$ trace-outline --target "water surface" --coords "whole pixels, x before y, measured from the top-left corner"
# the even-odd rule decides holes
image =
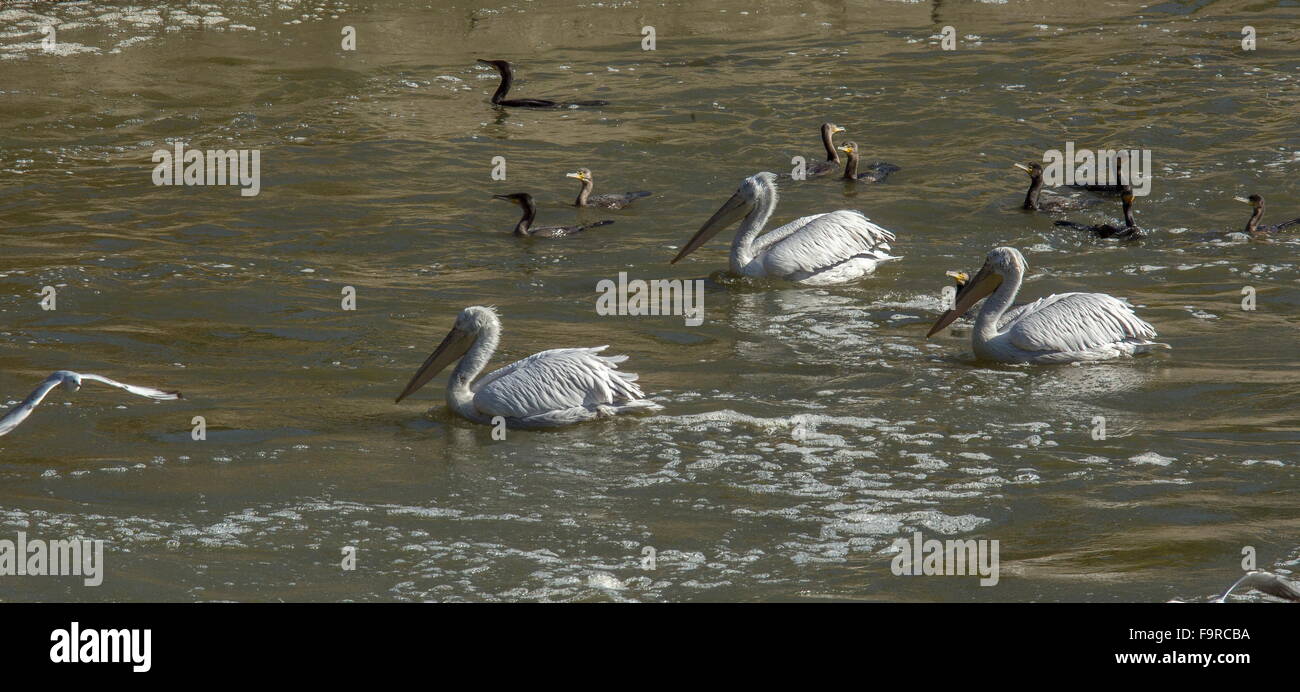
[[[1300,7],[1294,2],[1101,3],[693,2],[157,2],[153,11],[97,0],[71,3],[5,2],[0,16],[0,202],[0,405],[15,403],[50,371],[66,367],[184,391],[185,401],[155,403],[96,388],[54,395],[24,426],[0,440],[0,536],[105,539],[107,577],[94,589],[73,578],[0,578],[2,600],[684,600],[1139,601],[1206,598],[1237,579],[1243,545],[1256,548],[1260,568],[1293,571],[1300,559],[1298,235],[1257,242],[1231,235],[1250,215],[1233,195],[1264,194],[1272,224],[1297,214]],[[705,323],[688,328],[679,317],[597,316],[595,283],[610,277],[706,279],[727,264],[722,237],[672,267],[667,261],[745,176],[822,154],[816,130],[827,119],[846,127],[868,157],[903,166],[885,185],[850,187],[830,179],[785,184],[775,220],[852,207],[897,233],[900,260],[859,284],[823,289],[707,283]],[[506,328],[496,365],[551,347],[611,345],[664,411],[551,431],[512,431],[503,442],[447,413],[442,378],[399,406],[392,400],[465,305],[497,305]],[[1128,298],[1174,349],[1150,359],[1076,367],[996,367],[973,362],[967,328],[926,340],[949,268],[973,270],[995,245],[1021,248],[1031,268],[1022,297],[1092,289]],[[1018,210],[1027,179],[1010,165],[1066,143],[1151,149],[1158,177],[1136,212],[1151,238],[1128,246],[1091,240]],[[904,578],[890,574],[891,543],[918,530],[928,537],[1000,540],[1002,582],[987,589],[968,577]],[[234,187],[154,187],[150,155],[174,145],[261,150],[262,193],[242,198]],[[610,100],[607,108],[552,112],[494,110],[487,101],[497,81],[480,56],[518,62],[518,96]],[[541,221],[617,220],[574,240],[528,242],[510,236],[517,209],[489,196],[519,190],[538,198]],[[653,190],[655,195],[622,212],[574,211],[572,169],[593,168],[600,191]],[[57,26],[60,50],[42,53],[40,25]],[[1081,217],[1095,223],[1119,215],[1110,201]],[[958,50],[939,50],[943,25],[958,29]],[[1241,51],[1240,28],[1258,29],[1258,51]],[[359,548],[356,571],[339,569],[343,546]],[[40,310],[42,287],[57,287],[58,310]],[[357,51],[339,50],[343,26],[357,28]],[[356,287],[357,311],[340,310],[342,287]],[[657,51],[640,50],[644,25],[656,27]],[[489,179],[495,156],[508,159],[507,181]],[[191,440],[192,417],[207,418],[207,440]],[[1240,309],[1244,286],[1257,290],[1258,311]],[[1108,439],[1092,439],[1094,416],[1107,417]],[[643,547],[657,550],[656,569],[642,569]]]

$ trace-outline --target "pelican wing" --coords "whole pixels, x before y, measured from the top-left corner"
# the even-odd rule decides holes
[[[80,374],[82,381],[97,381],[126,391],[133,394],[157,400],[172,400],[184,398],[179,391],[167,391],[127,384],[116,381],[109,378],[93,374]]]
[[[1008,325],[1007,332],[1013,345],[1027,351],[1075,352],[1088,350],[1130,340],[1145,341],[1157,335],[1154,328],[1136,315],[1126,302],[1109,295],[1097,293],[1067,293],[1052,295],[1026,305],[1020,311],[1017,319]]]
[[[19,404],[7,413],[0,421],[0,436],[7,434],[24,422],[50,391],[64,381],[66,375],[61,371],[52,374],[48,377]]]
[[[889,242],[896,240],[893,233],[873,223],[859,211],[840,210],[833,212],[799,219],[765,235],[781,234],[780,240],[768,241],[764,264],[771,274],[782,276],[804,273],[814,274],[856,257],[864,257],[881,260],[891,258]]]
[[[486,415],[510,418],[523,418],[572,408],[622,404],[640,399],[645,396],[635,383],[637,375],[617,371],[617,363],[627,359],[625,355],[609,357],[596,355],[608,346],[592,348],[568,348],[543,351],[488,374],[474,384],[474,407]]]

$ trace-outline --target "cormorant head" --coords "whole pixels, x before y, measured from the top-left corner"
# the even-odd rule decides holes
[[[578,179],[581,181],[592,181],[592,174],[590,170],[586,168],[580,168],[575,172],[567,173],[565,177],[570,177]]]
[[[504,60],[497,60],[477,59],[478,63],[490,65],[497,69],[502,75],[511,73],[511,66],[509,62]]]
[[[857,151],[857,146],[855,142],[850,142],[838,147],[838,151],[842,151],[852,155]]]
[[[1233,199],[1237,201],[1250,204],[1257,209],[1263,206],[1263,197],[1257,194],[1253,194],[1246,198],[1238,196]]]
[[[533,205],[533,200],[530,194],[526,193],[510,193],[512,194],[498,195],[493,195],[494,198],[508,201],[514,204],[527,207]]]
[[[1018,168],[1024,171],[1033,179],[1041,178],[1043,174],[1043,168],[1038,162],[1031,162],[1028,164],[1014,163],[1014,167]]]

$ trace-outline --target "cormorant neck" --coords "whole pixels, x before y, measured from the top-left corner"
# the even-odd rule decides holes
[[[857,176],[858,157],[857,150],[855,149],[848,153],[848,160],[845,167],[844,173],[842,177],[847,180],[855,180]]]
[[[1123,212],[1126,228],[1136,228],[1137,226],[1133,217],[1132,202],[1126,199],[1123,202]]]
[[[506,96],[512,85],[513,79],[512,70],[508,67],[498,68],[501,81],[490,101],[494,104],[499,104]]]
[[[575,202],[575,206],[587,206],[589,196],[594,187],[594,183],[590,178],[585,178],[581,180],[582,187]]]
[[[1043,184],[1043,179],[1041,175],[1032,177],[1030,186],[1027,192],[1024,203],[1022,208],[1026,210],[1039,210],[1039,198]]]
[[[831,162],[840,163],[838,152],[833,145],[833,130],[829,127],[823,127],[822,132],[822,138],[825,149],[827,153],[827,161]]]
[[[535,219],[536,213],[536,208],[534,203],[530,200],[524,200],[520,202],[523,209],[523,214],[514,231],[515,235],[524,236],[529,235],[529,229]]]
[[[1258,224],[1262,219],[1264,208],[1262,202],[1259,206],[1255,207],[1253,212],[1247,224],[1245,231],[1247,233],[1252,233],[1255,231]]]

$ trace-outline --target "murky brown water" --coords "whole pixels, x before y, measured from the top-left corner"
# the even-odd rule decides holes
[[[1259,243],[1232,237],[1250,211],[1232,196],[1263,193],[1272,223],[1299,215],[1300,7],[1294,2],[1095,3],[691,2],[650,3],[172,2],[145,16],[115,2],[4,2],[0,14],[0,375],[0,404],[17,402],[50,371],[67,367],[185,391],[186,401],[154,403],[99,388],[55,394],[18,430],[0,440],[0,536],[106,539],[104,585],[87,589],[75,578],[0,577],[2,600],[762,600],[827,597],[896,600],[1153,600],[1205,598],[1237,578],[1243,545],[1256,548],[1260,567],[1290,572],[1300,559],[1299,234]],[[595,282],[607,278],[704,278],[727,265],[722,238],[673,267],[667,261],[745,176],[820,154],[816,128],[826,119],[845,126],[867,154],[904,167],[887,184],[853,189],[828,179],[785,185],[775,220],[852,207],[898,233],[898,261],[857,285],[824,289],[707,284],[705,324],[688,328],[679,317],[597,316]],[[549,432],[512,431],[503,442],[445,412],[442,379],[400,406],[391,401],[464,305],[498,305],[506,328],[497,365],[547,347],[610,345],[665,411]],[[1174,351],[1138,361],[1079,367],[986,367],[971,363],[968,329],[925,340],[948,269],[976,269],[991,246],[1018,246],[1031,264],[1024,298],[1087,289],[1128,297]],[[1082,147],[1150,148],[1158,176],[1136,215],[1153,237],[1129,247],[1090,240],[1017,210],[1027,180],[1010,166],[1070,141]],[[919,529],[928,536],[999,539],[1003,580],[987,589],[970,577],[898,578],[889,571],[890,543]],[[150,155],[179,141],[190,147],[260,149],[263,191],[251,198],[230,187],[154,187]],[[614,218],[617,224],[563,241],[521,241],[509,235],[517,210],[489,196],[518,190],[538,197],[541,221]],[[487,103],[497,80],[475,57],[516,60],[519,96],[610,100],[602,110],[498,112]],[[578,190],[564,172],[590,166],[602,191],[654,190],[627,211],[578,213],[564,206]],[[57,24],[60,54],[39,51],[39,24]],[[1241,26],[1258,29],[1258,51],[1240,50]],[[941,26],[957,28],[958,50],[939,50]],[[340,51],[342,26],[356,26],[358,50]],[[489,179],[494,156],[508,158],[508,181]],[[1239,309],[1243,286],[1258,290],[1258,311]],[[340,310],[341,287],[356,287],[358,310]],[[358,546],[357,570],[340,570],[340,551]],[[42,287],[57,287],[57,311],[40,309]],[[656,27],[657,51],[639,49],[644,25]],[[207,440],[191,440],[192,417],[207,418]],[[1096,415],[1108,417],[1108,440],[1091,439]],[[1119,214],[1111,201],[1085,217],[1096,222]],[[643,546],[657,549],[656,570],[641,568]],[[793,436],[798,415],[811,424],[805,440]]]

